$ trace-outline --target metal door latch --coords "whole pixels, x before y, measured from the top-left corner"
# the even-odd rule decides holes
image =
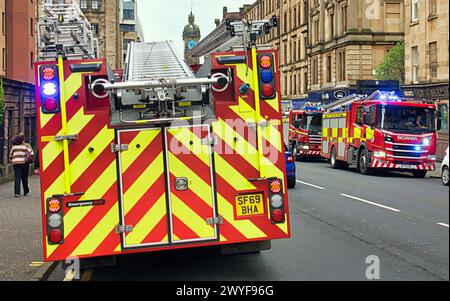
[[[58,142],[61,141],[67,140],[71,141],[74,140],[78,140],[78,134],[74,134],[74,135],[56,136],[54,140]]]
[[[203,139],[202,140],[202,145],[207,145],[214,146],[218,145],[218,141],[217,137],[213,136],[215,137],[207,137]]]
[[[134,227],[132,226],[128,226],[116,225],[115,228],[115,232],[116,234],[129,233],[133,231]]]
[[[207,218],[206,221],[207,224],[210,225],[223,225],[224,221],[224,220],[223,216],[220,216],[212,218]]]
[[[125,151],[128,151],[129,147],[127,144],[111,144],[111,152],[113,153],[117,153]]]

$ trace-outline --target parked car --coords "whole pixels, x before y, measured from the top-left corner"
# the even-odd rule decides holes
[[[292,154],[292,152],[286,144],[285,145],[285,151],[286,167],[287,175],[288,189],[292,189],[296,187],[296,163],[295,159]]]
[[[442,163],[441,168],[442,182],[445,186],[449,186],[449,148],[447,148],[447,150],[445,154],[445,157]]]

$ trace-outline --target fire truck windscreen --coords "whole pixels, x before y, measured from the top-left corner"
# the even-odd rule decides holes
[[[422,133],[423,132],[431,132],[435,130],[435,110],[423,108],[399,107],[393,106],[377,107],[377,127],[384,130],[408,132]]]
[[[322,114],[305,114],[303,118],[307,119],[303,123],[301,128],[305,130],[314,131],[321,131],[322,129]]]

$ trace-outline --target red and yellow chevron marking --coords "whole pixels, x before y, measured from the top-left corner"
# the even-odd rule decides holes
[[[173,221],[172,230],[172,234],[175,234],[173,241],[178,242],[182,241],[216,239],[216,231],[214,226],[206,224],[206,219],[215,217],[211,167],[211,149],[209,143],[203,143],[202,139],[208,138],[209,131],[207,126],[201,126],[192,128],[172,128],[167,130],[168,169],[170,176],[170,196],[171,212]],[[189,182],[187,191],[177,191],[175,184],[176,178],[187,178]]]
[[[165,195],[164,166],[162,138],[162,130],[158,129],[153,130],[131,131],[122,132],[119,134],[120,144],[128,144],[129,150],[121,153],[121,162],[126,166],[129,162],[133,162],[127,170],[128,171],[122,173],[122,183],[123,197],[122,204],[125,225],[133,225],[133,231],[125,236],[125,246],[136,246],[146,244],[155,244],[168,243],[167,236],[167,227],[162,227],[161,224],[167,225],[167,209]],[[142,151],[137,158],[134,153],[141,149]]]

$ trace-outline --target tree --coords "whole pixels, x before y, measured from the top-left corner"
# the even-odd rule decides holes
[[[398,81],[403,84],[405,76],[405,47],[404,42],[399,42],[385,55],[382,61],[376,70],[376,74],[375,75],[376,79],[381,80],[394,80]]]

